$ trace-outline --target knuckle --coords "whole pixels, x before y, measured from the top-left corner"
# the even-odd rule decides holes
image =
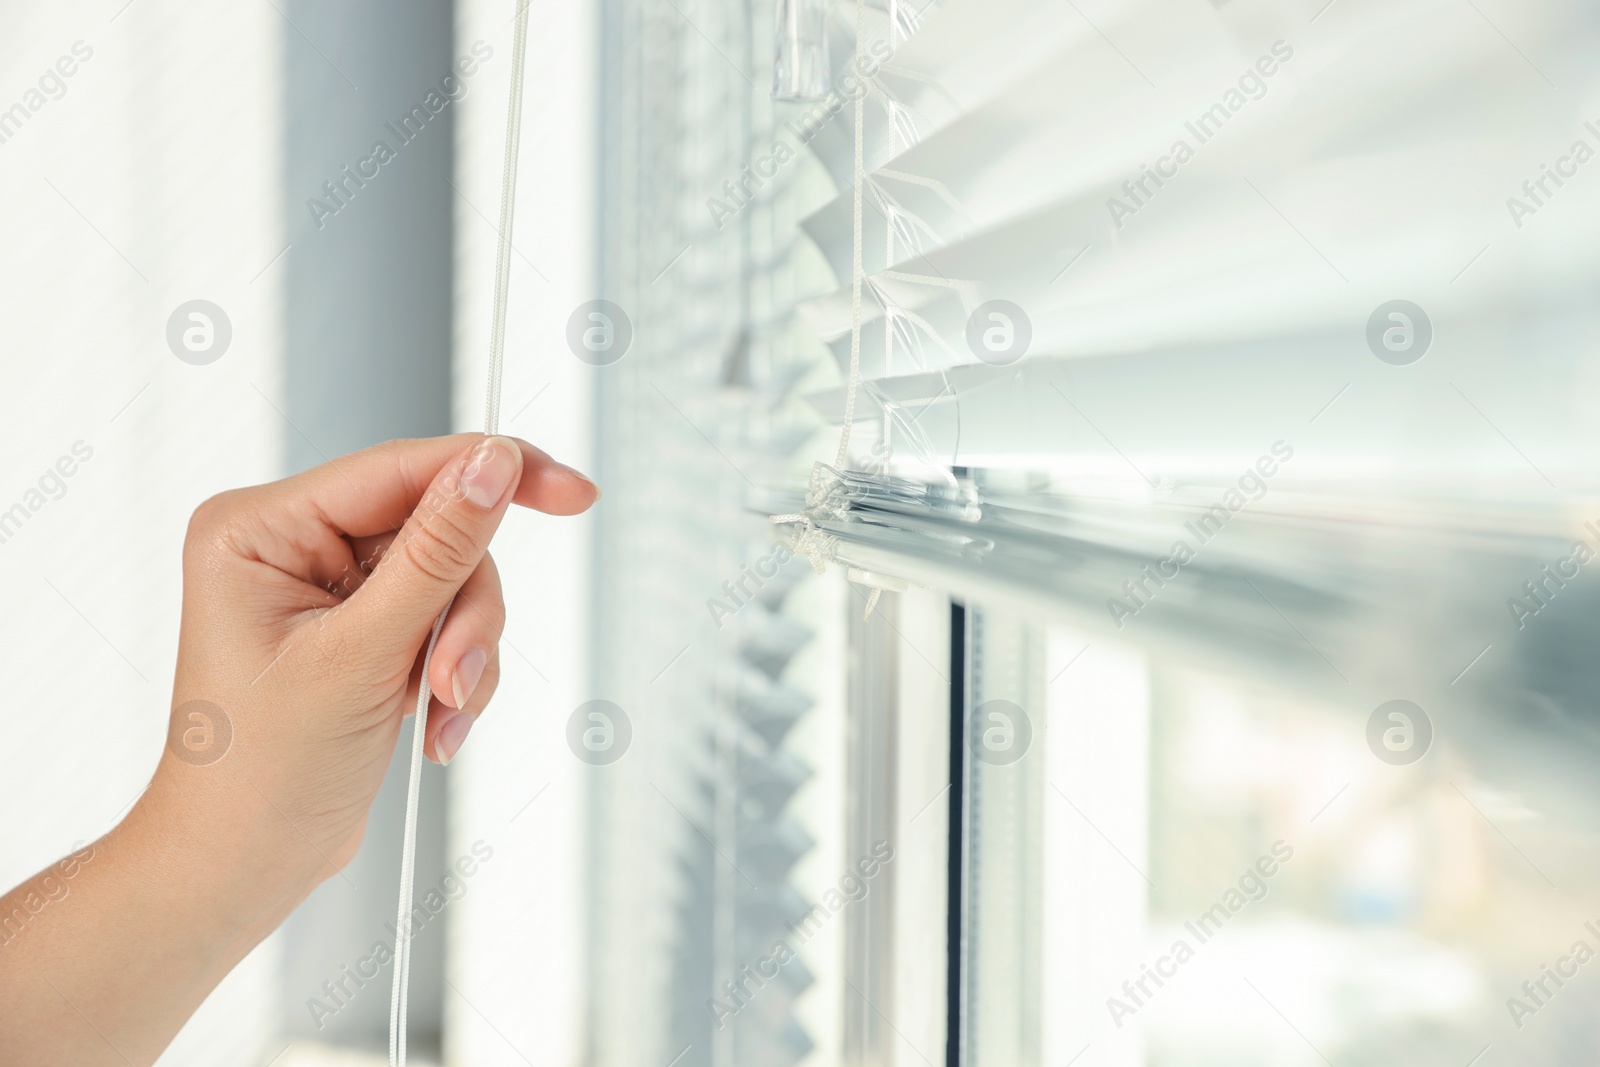
[[[434,513],[425,521],[418,524],[406,539],[403,550],[409,564],[424,574],[441,582],[457,583],[470,573],[478,556],[472,534],[442,513]]]
[[[232,510],[232,499],[235,491],[230,490],[211,496],[200,503],[194,510],[189,521],[187,535],[190,539],[203,538],[207,532],[221,523]]]
[[[185,555],[191,558],[232,542],[242,532],[244,511],[241,505],[245,490],[230,490],[212,496],[201,502],[192,513],[186,529],[184,544]]]

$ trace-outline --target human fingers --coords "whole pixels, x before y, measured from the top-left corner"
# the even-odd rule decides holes
[[[486,438],[478,434],[458,434],[444,437],[390,441],[343,457],[266,487],[277,502],[308,512],[349,537],[356,538],[395,533],[406,523],[428,490],[449,466]],[[598,490],[586,477],[523,440],[497,437],[520,456],[522,472],[512,503],[556,515],[571,515],[587,509],[598,496]]]
[[[372,668],[382,669],[410,663],[440,613],[477,569],[522,477],[524,462],[518,445],[509,438],[481,438],[441,467],[373,571],[335,614],[347,636],[359,635],[358,647]]]
[[[435,698],[431,707],[424,751],[428,758],[442,765],[447,764],[459,751],[473,726],[485,709],[498,687],[501,660],[497,652],[487,662],[480,680],[462,709],[449,709]]]
[[[440,635],[430,666],[430,685],[444,705],[452,709],[464,708],[483,675],[486,666],[495,655],[505,626],[506,612],[500,577],[491,555],[486,555],[458,592]]]

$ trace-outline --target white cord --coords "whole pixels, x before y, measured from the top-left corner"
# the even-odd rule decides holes
[[[453,596],[433,625],[424,656],[415,713],[398,896],[391,997],[389,1056],[390,1067],[405,1067],[411,945],[411,913],[414,897],[415,844],[428,709],[432,694],[428,676],[434,649],[453,601]],[[485,432],[491,435],[498,433],[513,218],[520,137],[529,0],[518,0],[511,74],[511,95],[507,122],[496,267],[495,293],[486,397]]]
[[[492,324],[485,420],[487,434],[498,433],[505,332],[517,171],[519,154],[526,44],[530,0],[519,0],[514,37],[510,97],[504,153],[500,220],[497,249],[495,299]]]
[[[403,1067],[406,1062],[406,1026],[411,955],[411,936],[416,825],[418,814],[424,741],[431,693],[428,675],[435,646],[449,609],[449,604],[435,621],[424,657],[415,720],[408,786],[405,826],[403,842],[394,955],[394,971],[391,995],[390,1067]]]

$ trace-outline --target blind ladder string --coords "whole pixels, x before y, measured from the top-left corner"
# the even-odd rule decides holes
[[[839,469],[844,470],[854,418],[856,400],[860,382],[860,348],[862,327],[863,237],[864,134],[866,85],[858,81],[858,89],[854,101],[852,208],[852,305],[850,363],[845,412],[835,465]],[[861,54],[865,36],[864,31],[866,0],[857,0],[855,33],[857,57]]]
[[[817,526],[817,518],[842,513],[842,506],[833,498],[840,485],[838,472],[845,469],[860,383],[860,347],[862,330],[864,144],[866,83],[861,83],[859,92],[855,94],[853,113],[851,332],[850,361],[844,416],[833,472],[819,462],[813,468],[803,512],[771,516],[774,525],[795,525],[796,529],[791,547],[796,553],[806,556],[818,573],[822,573],[834,552],[835,540]],[[866,0],[856,0],[856,55],[862,54],[865,37]],[[869,617],[881,591],[874,588],[869,595],[866,613]]]
[[[435,647],[453,600],[453,596],[433,625],[425,651],[415,712],[408,784],[395,933],[393,985],[391,991],[389,1056],[390,1067],[405,1067],[407,1056],[407,1023],[412,942],[410,931],[414,891],[415,846],[428,708],[432,694],[428,676]],[[518,0],[512,61],[510,97],[503,164],[500,220],[485,407],[485,434],[498,434],[509,287],[511,241],[520,140],[526,45],[530,0]]]

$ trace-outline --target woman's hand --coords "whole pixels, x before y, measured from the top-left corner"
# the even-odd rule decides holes
[[[220,978],[319,884],[353,857],[406,716],[415,708],[425,647],[437,615],[455,598],[431,662],[427,755],[448,763],[496,689],[505,606],[488,543],[512,503],[561,516],[584,512],[599,496],[593,483],[524,442],[503,437],[459,436],[384,444],[275,483],[220,494],[196,509],[184,547],[182,618],[169,740],[150,788],[122,824],[90,848],[58,901],[40,909],[0,944],[0,996],[32,1033],[11,1033],[0,1023],[0,1045],[38,1063],[151,1062]],[[49,870],[0,899],[0,914],[37,896]]]
[[[185,545],[183,614],[169,740],[158,775],[173,787],[234,811],[228,823],[262,820],[293,826],[281,865],[326,878],[350,859],[359,845],[369,807],[389,766],[404,717],[415,708],[425,645],[438,614],[455,598],[431,661],[426,755],[447,764],[496,689],[505,604],[488,543],[511,503],[563,516],[582,512],[599,496],[594,484],[523,441],[462,435],[381,445],[276,483],[220,494],[195,511]]]

